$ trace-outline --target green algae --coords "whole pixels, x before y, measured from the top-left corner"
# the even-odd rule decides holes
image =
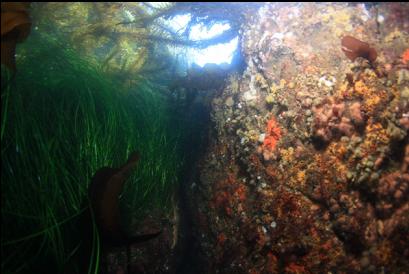
[[[2,128],[1,132],[2,154],[2,214],[2,273],[44,273],[43,265],[47,265],[47,272],[61,273],[77,251],[81,240],[81,233],[76,225],[78,217],[84,210],[82,206],[87,194],[88,185],[95,171],[104,166],[116,166],[125,161],[131,151],[138,150],[141,155],[141,161],[135,173],[127,183],[122,200],[126,220],[141,219],[148,210],[160,209],[164,215],[170,208],[173,190],[177,182],[182,162],[179,146],[180,128],[171,113],[166,98],[155,92],[155,85],[142,78],[137,83],[126,89],[114,79],[107,77],[92,61],[83,59],[73,50],[67,47],[61,39],[34,32],[19,49],[17,59],[17,73],[13,79],[2,71],[2,81],[10,81],[10,85],[2,86]],[[98,273],[99,241],[94,241],[95,246],[88,273]]]

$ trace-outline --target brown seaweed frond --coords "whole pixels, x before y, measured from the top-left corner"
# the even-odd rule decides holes
[[[12,2],[2,2],[1,5],[1,63],[9,68],[14,71],[16,69],[15,60],[15,54],[16,44],[21,42],[25,40],[30,33],[31,25],[31,21],[28,10],[30,3],[26,3],[20,2],[16,3]]]
[[[361,41],[351,36],[344,36],[342,39],[341,43],[342,47],[342,50],[348,58],[353,62],[356,58],[361,57],[366,59],[371,62],[371,63],[375,61],[377,57],[377,53],[375,49],[371,47],[368,43]]]

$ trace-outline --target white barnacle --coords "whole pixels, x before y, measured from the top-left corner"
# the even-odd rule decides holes
[[[323,85],[325,85],[327,87],[333,87],[335,84],[336,80],[335,78],[331,76],[331,77],[324,76],[320,78],[318,82],[320,82],[317,84],[321,87]]]

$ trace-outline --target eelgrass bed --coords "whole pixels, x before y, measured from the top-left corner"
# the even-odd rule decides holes
[[[142,218],[147,211],[156,209],[169,210],[174,186],[177,181],[182,161],[178,146],[179,128],[174,121],[165,99],[156,93],[153,85],[143,80],[130,89],[124,90],[118,83],[104,75],[90,62],[80,58],[75,51],[65,47],[56,39],[33,32],[28,40],[19,48],[17,62],[18,72],[14,80],[2,69],[2,102],[1,143],[2,149],[1,186],[2,220],[1,229],[2,273],[60,273],[80,245],[80,234],[75,221],[81,213],[90,180],[96,170],[104,166],[116,167],[123,164],[131,152],[136,150],[140,152],[141,159],[137,169],[127,184],[121,201],[126,213],[126,220]],[[95,252],[89,273],[97,272],[95,265],[99,258]]]

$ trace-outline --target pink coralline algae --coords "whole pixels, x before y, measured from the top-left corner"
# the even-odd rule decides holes
[[[341,136],[352,136],[357,129],[365,123],[361,110],[361,103],[359,102],[348,103],[344,102],[338,102],[332,97],[328,97],[319,105],[313,108],[314,117],[313,126],[313,136],[318,139],[325,142],[330,142],[333,138]]]
[[[409,203],[406,203],[400,208],[396,210],[392,216],[388,219],[382,222],[382,229],[380,229],[379,233],[383,236],[390,237],[393,233],[397,231],[397,228],[403,224],[405,224],[409,223]],[[406,256],[409,255],[407,251],[406,252]]]
[[[380,179],[379,184],[377,190],[377,194],[380,201],[377,205],[377,210],[382,217],[387,217],[392,213],[394,209],[399,207],[407,198],[406,198],[409,193],[409,174],[403,174],[398,171],[397,172],[391,173],[384,176]]]
[[[364,121],[363,116],[361,110],[361,105],[359,102],[355,102],[351,104],[349,110],[350,117],[354,124],[359,125],[363,124]]]
[[[359,235],[360,234],[361,241],[364,241],[364,237],[370,243],[374,237],[369,235],[374,233],[368,233],[367,229],[364,229],[365,227],[369,228],[370,224],[374,218],[375,214],[373,207],[369,204],[362,202],[359,192],[354,191],[350,194],[345,192],[340,194],[338,197],[334,197],[329,199],[329,208],[336,227],[340,231],[351,233]]]

